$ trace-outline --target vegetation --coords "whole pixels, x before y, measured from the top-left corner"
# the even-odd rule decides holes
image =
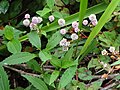
[[[113,89],[117,90],[120,89],[120,76],[119,72],[120,68],[120,54],[119,50],[120,42],[120,0],[28,0],[2,0],[0,3],[0,90],[104,90]]]

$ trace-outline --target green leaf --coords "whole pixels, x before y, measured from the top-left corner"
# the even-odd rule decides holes
[[[31,44],[36,47],[36,48],[41,49],[41,41],[39,36],[36,31],[34,31],[30,32],[28,35],[27,33],[28,37],[28,38]]]
[[[69,4],[70,0],[63,0],[63,1],[66,5]]]
[[[10,90],[9,81],[8,82],[8,77],[3,67],[0,65],[0,90]]]
[[[51,64],[56,67],[61,67],[61,60],[56,57],[55,58],[54,55],[50,61]]]
[[[94,77],[90,74],[92,74],[92,72],[88,70],[86,69],[88,68],[82,67],[78,69],[78,73],[80,73],[78,75],[81,80],[90,80]]]
[[[51,10],[54,6],[55,0],[47,0],[47,7],[48,5]]]
[[[14,54],[22,51],[20,50],[22,49],[20,41],[16,39],[12,39],[14,40],[9,41],[7,44],[8,51]]]
[[[98,23],[93,29],[88,38],[82,49],[80,53],[80,56],[86,51],[91,42],[100,31],[104,25],[108,20],[111,16],[112,13],[115,9],[120,1],[120,0],[115,1],[117,0],[112,0],[111,2],[101,17]],[[80,58],[79,62],[81,60]],[[112,8],[111,9],[111,7],[112,7]],[[107,16],[107,17],[106,18],[106,16]]]
[[[86,85],[82,82],[81,81],[78,85],[78,86],[80,89],[81,90],[87,90],[87,89]]]
[[[88,69],[91,68],[92,68],[96,67],[100,65],[99,61],[96,59],[91,59],[89,63],[88,64]]]
[[[75,66],[68,68],[64,73],[60,79],[59,85],[58,88],[62,88],[61,89],[65,87],[67,84],[71,82],[73,77],[75,74],[77,67]]]
[[[111,66],[114,66],[120,64],[120,60],[117,61],[111,64]]]
[[[79,16],[79,27],[81,30],[83,19],[86,13],[88,2],[88,0],[81,0],[80,3]]]
[[[32,85],[38,89],[39,90],[48,90],[48,89],[45,83],[39,78],[33,76],[25,75],[21,75],[28,80],[28,81],[32,83]]]
[[[28,61],[27,63],[28,67],[29,67],[33,70],[39,72],[41,72],[41,68],[37,61],[33,59],[33,60]]]
[[[51,9],[47,8],[42,9],[44,10],[40,10],[36,12],[36,13],[42,17],[51,11]]]
[[[1,13],[5,14],[8,10],[9,6],[9,2],[6,0],[2,0],[0,3],[0,15]]]
[[[36,56],[37,55],[26,52],[19,52],[21,53],[17,53],[10,56],[5,59],[1,62],[0,63],[2,65],[7,65],[5,64],[10,65],[19,64],[27,62],[32,59],[36,57]]]
[[[49,60],[53,57],[47,52],[49,51],[43,50],[39,52],[39,56],[42,61],[45,62],[48,60]]]
[[[55,70],[55,72],[54,70],[50,78],[50,82],[49,85],[53,83],[58,77],[60,72]]]
[[[53,16],[57,18],[63,18],[62,14],[60,12],[56,11],[52,13]]]
[[[59,44],[59,43],[62,38],[62,36],[58,30],[56,33],[54,33],[48,41],[46,48],[48,50],[52,49]]]
[[[5,29],[4,33],[5,37],[9,40],[12,40],[14,36],[14,31],[13,30],[14,28],[10,26],[6,25],[8,26],[5,26],[5,27],[4,31]]]
[[[92,85],[87,89],[90,90],[99,90],[101,85],[102,85],[102,81],[98,80],[92,83]]]

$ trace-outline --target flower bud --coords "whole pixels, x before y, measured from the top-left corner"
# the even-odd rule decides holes
[[[49,21],[52,22],[53,22],[55,18],[54,17],[52,14],[50,17],[49,15]]]
[[[28,27],[30,23],[29,19],[25,19],[24,21],[23,19],[23,25],[27,27]]]
[[[99,23],[98,22],[96,18],[95,20],[91,21],[92,25],[95,26]]]
[[[84,26],[88,25],[88,20],[83,20],[82,24],[83,22],[83,25],[86,25]]]
[[[74,33],[75,31],[76,33],[80,31],[80,29],[78,27],[74,29]]]
[[[36,16],[32,17],[32,23],[37,24],[38,24],[39,20],[38,21],[38,17],[34,17]]]
[[[73,40],[77,40],[78,39],[78,35],[75,33],[74,32],[71,36],[72,41]]]
[[[31,24],[29,26],[31,30],[36,30],[36,28],[37,24],[33,23],[29,23]]]
[[[64,35],[68,32],[64,29],[61,29],[60,32],[63,36]]]
[[[108,55],[108,52],[104,49],[105,50],[101,51],[101,54],[104,55]]]
[[[65,45],[67,41],[67,39],[63,38],[60,42],[60,46],[65,46]]]
[[[64,19],[60,19],[59,18],[58,23],[60,26],[64,26],[65,24],[65,20]]]
[[[30,14],[25,14],[25,17],[23,18],[29,19],[30,18]]]
[[[74,28],[78,28],[79,25],[77,21],[73,21],[75,22],[72,22],[72,27]]]
[[[91,14],[89,17],[89,21],[90,20],[92,21],[96,19],[96,15],[95,14]]]

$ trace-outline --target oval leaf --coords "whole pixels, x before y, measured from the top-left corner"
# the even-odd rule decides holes
[[[75,66],[73,67],[71,67],[66,70],[62,76],[60,80],[59,86],[57,87],[62,88],[63,88],[69,83],[70,83],[71,80],[72,82],[73,75],[74,77],[77,67]]]
[[[37,55],[26,52],[19,52],[21,53],[17,53],[10,56],[1,62],[0,64],[5,65],[3,64],[7,65],[5,64],[10,65],[19,64],[27,62],[32,59],[36,57],[36,56]]]
[[[45,83],[39,78],[27,75],[21,75],[24,77],[30,82],[31,82],[33,86],[37,88],[39,90],[48,90],[48,89]]]
[[[28,34],[28,38],[31,44],[37,48],[40,49],[41,47],[41,41],[39,35],[37,34],[38,33],[33,31]]]
[[[0,90],[10,90],[9,84],[8,77],[2,66],[0,64]]]
[[[14,39],[13,40],[8,42],[7,45],[8,51],[14,54],[20,52],[21,52],[22,46],[21,48],[21,43],[18,41],[20,40]]]

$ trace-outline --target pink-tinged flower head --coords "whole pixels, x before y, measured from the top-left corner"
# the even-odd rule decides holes
[[[61,29],[60,32],[63,36],[64,35],[68,32],[64,29]]]
[[[95,14],[91,14],[89,17],[89,20],[94,21],[92,20],[96,20],[96,15]]]
[[[23,19],[23,25],[27,27],[28,27],[30,23],[29,19],[25,19],[24,21]]]
[[[34,16],[33,18],[32,16],[32,23],[37,24],[38,24],[39,20],[38,21],[38,17]]]
[[[58,22],[59,25],[61,26],[65,26],[65,20],[63,19],[59,19]]]
[[[36,28],[37,24],[33,23],[29,23],[31,24],[29,26],[31,30],[36,30]]]
[[[72,22],[72,27],[74,28],[78,28],[79,24],[77,21],[73,21],[75,22]]]
[[[96,18],[95,20],[91,21],[92,25],[95,26],[99,23],[98,22]]]
[[[52,14],[50,17],[49,15],[49,21],[52,22],[53,22],[55,18],[54,17]]]
[[[23,18],[29,19],[30,18],[30,14],[25,14],[25,17]]]
[[[108,52],[104,49],[105,50],[101,51],[101,54],[104,55],[108,55]]]
[[[73,40],[77,40],[78,39],[78,35],[75,33],[74,32],[71,36],[72,41]]]
[[[38,23],[41,23],[43,20],[41,17],[38,17]]]
[[[67,41],[67,39],[63,38],[60,42],[60,46],[65,46],[65,45]]]
[[[83,25],[86,25],[84,26],[88,25],[88,20],[83,20],[82,24],[83,22]]]
[[[78,28],[74,28],[74,32],[76,32],[76,33],[80,31],[81,30],[77,27]]]

